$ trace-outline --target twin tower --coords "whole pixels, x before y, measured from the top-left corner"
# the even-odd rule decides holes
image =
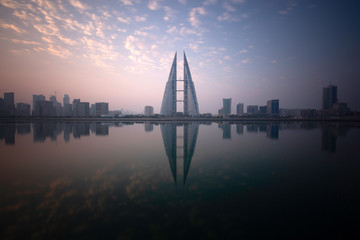
[[[175,55],[170,72],[168,80],[166,85],[161,107],[160,115],[171,116],[176,115],[177,111],[177,102],[184,102],[184,108],[183,112],[185,116],[195,116],[199,115],[199,109],[194,84],[191,75],[186,56],[184,51],[184,80],[177,80],[177,52]],[[177,82],[184,81],[183,89],[179,90],[177,88]],[[183,100],[177,99],[177,92],[183,92],[184,96]]]

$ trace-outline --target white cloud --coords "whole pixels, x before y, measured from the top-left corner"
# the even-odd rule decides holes
[[[135,30],[134,35],[142,36],[146,36],[149,34],[147,32],[139,31],[140,30]]]
[[[165,15],[163,19],[166,21],[170,20],[170,18],[173,18],[175,16],[176,12],[176,11],[171,8],[167,6],[164,6]]]
[[[239,51],[240,54],[247,53],[249,51],[247,49],[243,49]]]
[[[278,63],[277,62],[277,60],[272,60],[271,62],[274,64]]]
[[[135,21],[140,22],[142,22],[146,21],[146,16],[135,16]]]
[[[205,6],[211,5],[216,3],[216,0],[205,0],[202,4]]]
[[[200,23],[200,20],[197,18],[197,14],[201,15],[205,15],[206,13],[205,9],[202,7],[196,7],[198,8],[194,8],[190,11],[189,15],[189,19],[190,23],[193,27],[199,27]]]
[[[279,14],[284,15],[289,15],[292,10],[297,6],[297,3],[294,1],[290,1],[288,4],[286,9],[284,10],[282,10],[278,11]]]
[[[120,0],[120,2],[124,5],[133,5],[132,1],[130,0]]]
[[[129,23],[130,22],[130,18],[126,18],[118,17],[117,20],[124,23]]]
[[[151,0],[150,2],[149,0],[148,7],[150,10],[156,10],[160,8],[160,4],[155,0]]]
[[[241,61],[243,64],[247,64],[250,60],[250,58],[247,58]]]
[[[47,49],[50,54],[57,56],[61,58],[67,58],[73,54],[69,51],[69,50],[57,45],[53,45],[51,43]]]
[[[21,34],[22,33],[26,32],[25,30],[18,27],[12,24],[2,23],[1,22],[0,27],[1,27],[5,29],[10,29],[16,32]]]
[[[223,57],[225,58],[223,59],[228,60],[232,60],[231,56],[227,56],[229,55]]]
[[[177,0],[182,4],[186,4],[187,1],[185,0]]]
[[[70,4],[74,7],[81,11],[83,11],[91,8],[87,5],[78,0],[69,0]]]
[[[33,41],[22,40],[16,39],[11,39],[11,41],[15,43],[19,43],[29,45],[39,45],[40,43]]]
[[[224,8],[228,11],[233,12],[237,10],[226,2],[224,2],[223,5]]]
[[[253,47],[253,45],[249,45],[248,48],[252,49]]]
[[[231,15],[229,12],[225,12],[220,16],[217,17],[218,21],[222,21],[235,22],[240,21],[240,19]]]

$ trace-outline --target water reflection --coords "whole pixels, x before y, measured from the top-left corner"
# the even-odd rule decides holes
[[[191,161],[194,154],[198,133],[199,125],[198,123],[187,123],[182,125],[170,124],[161,124],[160,126],[166,154],[168,158],[170,167],[173,177],[175,184],[177,183],[177,160],[183,158],[184,167],[183,176],[183,184],[185,184],[188,173],[190,169]],[[180,127],[183,126],[183,135],[177,133],[177,127]],[[178,150],[183,153],[182,157],[177,155]],[[183,142],[178,145],[178,139],[183,139]]]

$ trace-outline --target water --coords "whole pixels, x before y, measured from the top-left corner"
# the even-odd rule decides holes
[[[34,123],[0,123],[0,239],[7,239],[228,239],[270,237],[294,238],[323,237],[340,238],[349,233],[360,234],[357,222],[360,211],[360,164],[359,151],[360,129],[359,124],[306,122],[276,123],[253,122],[238,124],[231,123],[144,124],[69,122],[38,122]]]

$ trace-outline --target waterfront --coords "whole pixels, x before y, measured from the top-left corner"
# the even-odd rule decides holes
[[[222,122],[201,124],[197,122],[177,123],[145,123],[139,124],[115,122],[50,122],[0,123],[0,150],[1,154],[0,183],[0,208],[1,238],[35,238],[85,239],[90,238],[123,239],[139,238],[170,239],[199,238],[228,239],[242,237],[277,237],[296,238],[314,236],[325,236],[340,237],[351,232],[359,234],[357,223],[351,220],[359,214],[359,179],[358,140],[360,136],[359,124],[332,122],[256,122],[236,123]]]

